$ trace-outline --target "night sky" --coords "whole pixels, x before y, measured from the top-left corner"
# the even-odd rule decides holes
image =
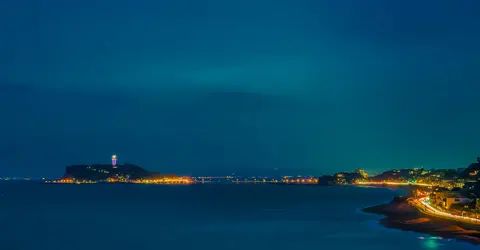
[[[480,1],[405,0],[401,1],[369,0],[227,0],[17,0],[0,2],[0,175],[38,176],[63,174],[65,164],[109,163],[111,154],[117,154],[119,163],[136,163],[150,170],[181,174],[273,174],[276,167],[281,174],[323,174],[360,167],[370,171],[412,167],[441,168],[465,167],[480,155]]]

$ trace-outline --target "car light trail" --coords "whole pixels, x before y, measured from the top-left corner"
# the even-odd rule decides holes
[[[464,222],[479,224],[480,224],[480,219],[470,217],[454,215],[453,214],[441,211],[435,208],[429,204],[428,203],[427,197],[426,197],[418,199],[418,200],[426,209],[426,210],[435,216],[443,217],[447,218]],[[427,210],[432,210],[430,211]]]
[[[405,185],[424,186],[432,186],[431,184],[421,183],[403,182],[358,182],[357,185],[390,185],[394,186]]]

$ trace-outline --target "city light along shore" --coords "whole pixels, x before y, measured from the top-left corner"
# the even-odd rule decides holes
[[[135,164],[117,164],[117,155],[112,155],[110,164],[73,165],[65,167],[65,174],[59,180],[48,180],[44,182],[47,184],[89,184],[112,183],[147,184],[186,184],[227,183],[239,184],[250,183],[287,184],[306,185],[318,184],[318,177],[312,176],[282,176],[278,177],[256,176],[243,177],[234,175],[217,177],[201,177],[179,176],[172,174],[164,174],[149,171]]]

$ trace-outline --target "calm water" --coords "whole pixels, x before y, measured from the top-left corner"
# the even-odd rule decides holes
[[[202,185],[180,186],[114,185],[47,185],[32,183],[0,183],[0,190],[4,195],[0,199],[0,250],[59,249],[119,249],[318,249],[367,249],[371,250],[418,249],[477,249],[471,245],[450,240],[420,239],[421,234],[383,228],[377,223],[379,216],[361,213],[359,208],[389,200],[397,191],[385,189],[342,187],[315,187],[260,185]]]

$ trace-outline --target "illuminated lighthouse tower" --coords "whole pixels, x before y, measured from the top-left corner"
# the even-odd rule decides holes
[[[112,164],[113,168],[117,168],[117,159],[116,155],[112,155]]]

